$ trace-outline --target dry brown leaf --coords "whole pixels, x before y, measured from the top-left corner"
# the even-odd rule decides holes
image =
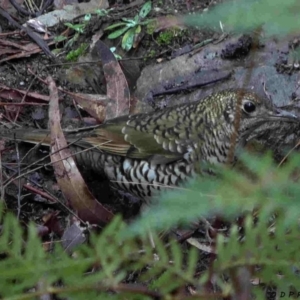
[[[32,102],[49,102],[49,96],[40,94],[35,92],[29,92],[25,90],[16,89],[0,84],[0,98],[6,99],[12,101],[21,101],[26,94],[25,101]]]
[[[77,104],[81,106],[81,108],[88,112],[91,116],[97,119],[101,124],[105,120],[108,113],[111,109],[112,103],[111,99],[104,95],[93,95],[76,93],[66,92],[69,95],[77,102]]]
[[[66,199],[82,220],[94,224],[105,224],[111,220],[114,215],[110,212],[95,199],[89,190],[84,181],[76,165],[71,152],[68,148],[67,142],[64,136],[60,123],[60,118],[58,102],[58,90],[52,78],[48,77],[47,82],[48,80],[50,95],[49,114],[51,133],[51,161],[53,164],[57,181]]]
[[[110,50],[103,42],[99,40],[95,45],[95,49],[102,62],[103,68],[104,73],[107,85],[107,97],[111,99],[111,105],[109,109],[106,109],[106,119],[110,119],[116,117],[124,115],[128,115],[130,110],[130,93],[127,81],[123,72],[117,60],[114,55]]]

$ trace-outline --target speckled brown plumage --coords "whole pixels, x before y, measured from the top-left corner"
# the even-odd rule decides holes
[[[255,138],[255,129],[268,122],[300,122],[293,114],[278,109],[267,100],[259,98],[254,94],[240,90],[219,92],[197,102],[175,106],[147,114],[139,114],[112,119],[88,132],[77,134],[67,134],[67,140],[72,144],[71,148],[75,154],[83,149],[92,148],[92,150],[81,152],[75,155],[78,164],[82,164],[106,175],[113,185],[146,200],[150,198],[164,186],[176,186],[188,178],[201,171],[205,163],[225,163],[228,157],[232,135],[235,130],[235,122],[236,114],[240,115],[239,127],[237,131],[237,148],[243,147],[248,137]],[[49,132],[45,130],[18,130],[12,131],[0,130],[0,135],[34,143],[41,142],[49,144]]]

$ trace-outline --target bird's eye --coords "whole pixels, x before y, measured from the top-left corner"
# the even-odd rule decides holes
[[[243,110],[247,113],[251,113],[255,111],[256,107],[254,103],[249,101],[245,102],[243,106]]]

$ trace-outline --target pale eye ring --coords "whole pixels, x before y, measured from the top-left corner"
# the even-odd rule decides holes
[[[256,106],[253,102],[249,101],[245,102],[243,105],[243,109],[245,112],[249,114],[254,112],[256,110]]]

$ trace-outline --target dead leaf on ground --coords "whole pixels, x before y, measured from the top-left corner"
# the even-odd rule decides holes
[[[62,221],[59,217],[59,211],[53,211],[43,216],[43,222],[44,222],[43,226],[45,226],[50,230],[48,231],[52,232],[61,237],[63,234],[64,230],[63,226]]]
[[[26,96],[24,100],[28,102],[37,102],[35,103],[44,102],[49,102],[49,97],[48,95],[44,95],[34,92],[29,92],[25,90],[16,89],[0,84],[0,98],[6,99],[12,101],[21,101],[23,98],[25,94]]]
[[[77,223],[74,223],[64,231],[62,238],[62,243],[63,247],[67,253],[71,254],[73,249],[77,246],[81,245],[82,244],[86,241],[86,237],[85,236],[82,227],[81,229]]]
[[[69,203],[77,213],[78,217],[84,221],[94,224],[105,224],[111,220],[114,215],[98,202],[93,196],[86,185],[76,165],[71,152],[68,148],[68,145],[61,128],[60,123],[60,118],[58,102],[58,90],[52,78],[48,77],[50,95],[49,114],[51,133],[51,161],[53,164],[57,181],[65,197]]]
[[[13,122],[15,122],[23,106],[28,105],[48,105],[49,100],[49,96],[43,95],[33,92],[29,92],[24,90],[14,89],[0,84],[0,99],[6,99],[10,102],[0,102],[0,106],[4,106],[6,114],[6,118]],[[42,102],[48,102],[46,103],[40,103]]]
[[[65,92],[73,98],[81,108],[88,112],[91,116],[98,120],[100,123],[104,122],[107,117],[107,111],[109,111],[113,108],[111,108],[112,104],[112,100],[110,99],[105,95],[91,95],[87,94],[73,93],[65,91]]]
[[[83,16],[90,13],[95,13],[95,10],[100,9],[108,9],[109,5],[107,0],[92,0],[88,2],[76,3],[71,0],[55,0],[55,6],[60,8],[44,14],[35,18],[34,20],[39,21],[47,27],[52,27],[59,24],[67,21],[71,22],[80,16]]]
[[[5,38],[0,39],[0,59],[0,63],[4,63],[3,62],[21,58],[26,57],[26,58],[31,56],[32,55],[43,51],[41,47],[35,43],[29,42],[29,41],[25,44],[21,42],[16,43],[8,40],[6,36]],[[48,40],[50,41],[45,41],[48,46],[53,45],[56,41],[52,41]],[[20,37],[22,42],[23,40],[24,42],[24,37]]]
[[[109,119],[124,115],[128,115],[130,110],[130,93],[127,81],[123,72],[117,60],[114,55],[110,50],[101,40],[96,42],[95,47],[97,54],[101,59],[107,87],[107,97],[111,99],[111,105],[106,108],[106,119]]]

